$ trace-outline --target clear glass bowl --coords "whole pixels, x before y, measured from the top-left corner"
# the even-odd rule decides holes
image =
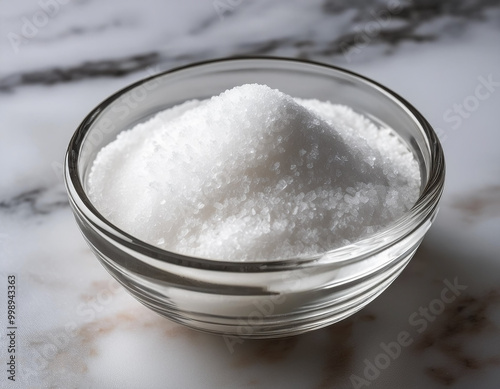
[[[361,309],[389,286],[409,262],[435,217],[444,182],[445,170],[443,152],[436,135],[427,121],[407,102],[392,91],[364,77],[335,67],[297,60],[274,58],[236,58],[201,63],[172,70],[140,81],[118,92],[103,102],[83,120],[70,142],[65,161],[65,180],[71,206],[81,232],[102,265],[141,303],[171,320],[199,330],[239,337],[264,338],[293,335],[320,328],[341,320]],[[395,129],[413,152],[420,165],[422,181],[420,197],[411,210],[384,230],[356,243],[317,255],[297,258],[273,259],[263,262],[218,261],[186,256],[160,249],[137,239],[116,227],[96,210],[86,194],[86,182],[90,167],[98,151],[116,138],[118,133],[146,120],[157,112],[188,100],[209,98],[235,86],[248,83],[266,84],[294,97],[318,99],[351,106],[354,110]]]

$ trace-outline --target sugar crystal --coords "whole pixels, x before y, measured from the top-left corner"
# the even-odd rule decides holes
[[[159,113],[151,119],[119,134],[116,139],[101,150],[94,161],[87,183],[89,197],[99,211],[119,228],[144,241],[170,251],[211,259],[237,261],[287,258],[324,252],[361,239],[385,227],[412,207],[419,195],[420,185],[419,167],[412,153],[392,129],[378,126],[348,107],[315,100],[304,100],[292,97],[263,85],[252,84],[237,87],[204,101],[189,101]]]

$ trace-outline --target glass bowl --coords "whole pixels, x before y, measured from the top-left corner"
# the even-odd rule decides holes
[[[267,338],[293,335],[320,328],[341,320],[361,309],[388,287],[407,265],[434,219],[443,188],[445,172],[443,152],[436,135],[427,121],[405,100],[381,85],[355,73],[327,65],[283,58],[233,58],[200,63],[168,71],[140,81],[119,91],[100,104],[85,118],[70,141],[65,161],[65,180],[71,206],[79,228],[95,255],[110,274],[115,278],[141,303],[167,318],[195,329],[236,337],[253,338]],[[157,112],[191,99],[206,99],[230,88],[247,83],[266,84],[294,97],[308,99],[313,98],[349,106],[380,124],[393,128],[407,144],[419,162],[422,182],[420,197],[412,209],[384,229],[356,243],[316,255],[294,258],[272,259],[259,262],[221,261],[186,256],[161,249],[146,243],[117,228],[96,210],[86,194],[86,182],[91,165],[99,150],[115,139],[118,133],[148,119]]]

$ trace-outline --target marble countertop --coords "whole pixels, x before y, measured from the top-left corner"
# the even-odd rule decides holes
[[[324,0],[267,1],[253,0],[164,1],[29,0],[21,2],[7,1],[0,3],[0,230],[0,383],[2,388],[418,388],[500,388],[500,116],[500,2],[492,0],[458,1],[389,0],[376,2]],[[322,61],[359,72],[391,88],[415,105],[438,131],[447,157],[447,181],[439,216],[413,260],[390,288],[362,311],[335,325],[297,337],[270,341],[246,341],[230,349],[221,337],[198,333],[163,319],[138,303],[111,279],[88,249],[76,226],[68,204],[61,174],[62,162],[69,139],[83,117],[108,95],[131,82],[166,69],[201,60],[244,54],[287,56]],[[9,329],[7,295],[10,277],[15,275],[15,381],[9,380],[9,349],[14,337]]]

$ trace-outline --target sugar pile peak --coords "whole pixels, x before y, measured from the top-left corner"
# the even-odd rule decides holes
[[[319,101],[297,99],[263,85],[252,84],[237,87],[204,101],[189,101],[159,113],[151,119],[119,134],[117,139],[102,149],[94,161],[87,183],[89,196],[99,211],[118,227],[138,238],[167,250],[209,259],[238,261],[276,259],[321,253],[356,241],[385,227],[409,209],[419,197],[420,175],[417,162],[408,148],[392,129],[379,127],[366,118],[347,107]]]

